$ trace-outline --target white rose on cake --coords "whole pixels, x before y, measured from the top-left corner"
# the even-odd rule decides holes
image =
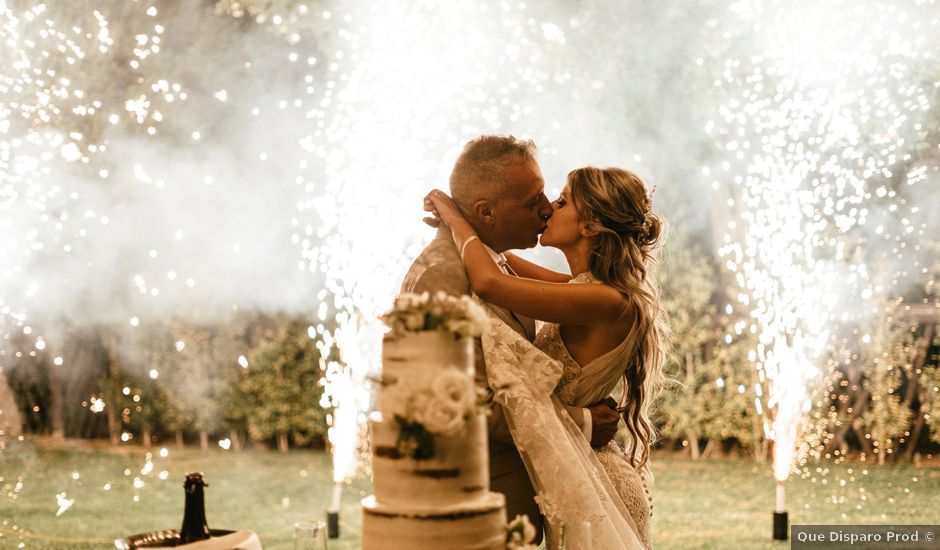
[[[460,432],[465,427],[465,412],[464,408],[448,400],[433,397],[422,401],[421,407],[416,407],[414,419],[432,433],[451,436]]]
[[[428,304],[429,298],[429,294],[425,292],[420,294],[408,293],[402,294],[396,302],[396,309],[399,311],[409,311],[423,309]]]
[[[404,323],[407,330],[414,331],[420,331],[424,327],[425,321],[425,314],[421,312],[407,314],[404,319]]]
[[[457,297],[439,291],[432,296],[425,292],[421,294],[403,293],[396,300],[391,310],[380,317],[391,330],[392,334],[442,330],[461,336],[477,337],[487,328],[489,321],[486,312],[483,307],[468,296]]]
[[[538,546],[533,544],[536,534],[535,528],[529,520],[528,516],[519,514],[507,524],[507,550],[537,550]]]
[[[432,394],[435,398],[451,402],[458,408],[466,412],[470,412],[476,404],[476,392],[475,387],[469,375],[457,369],[445,369],[438,374],[433,380],[431,386]]]
[[[452,332],[461,336],[465,336],[472,337],[478,335],[475,325],[470,320],[460,320],[458,321],[452,321],[448,323],[448,329]]]
[[[446,304],[448,296],[444,291],[439,291],[434,295],[434,299],[430,303],[429,313],[442,318],[445,314],[444,304]]]

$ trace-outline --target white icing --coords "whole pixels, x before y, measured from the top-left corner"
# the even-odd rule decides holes
[[[437,368],[444,366],[452,366],[472,374],[473,368],[472,339],[464,337],[457,339],[451,333],[442,331],[428,331],[430,332],[412,333],[396,336],[387,335],[383,341],[382,366],[384,378],[395,378],[413,373],[419,374],[428,367]]]
[[[417,550],[446,547],[450,550],[505,549],[505,497],[489,491],[489,483],[486,420],[482,414],[469,418],[461,430],[453,435],[434,434],[435,454],[432,458],[419,460],[397,455],[398,424],[391,418],[385,418],[377,411],[369,416],[372,438],[374,495],[363,500],[363,532],[362,549],[367,550]],[[437,331],[388,336],[383,343],[383,388],[377,409],[387,411],[403,410],[409,389],[425,385],[444,369],[453,369],[473,377],[473,346],[470,338],[455,339],[449,332]]]
[[[373,481],[376,498],[382,503],[408,505],[420,503],[435,508],[451,503],[459,503],[488,491],[489,483],[485,416],[481,415],[468,422],[464,433],[453,437],[435,436],[436,453],[432,458],[419,460],[406,457],[397,458],[375,453],[377,449],[395,449],[398,433],[397,425],[393,422],[385,422],[379,413],[371,413],[370,420],[373,449]]]
[[[364,513],[362,549],[400,550],[413,550],[439,548],[445,547],[449,550],[503,550],[505,546],[505,527],[506,521],[503,494],[489,493],[460,507],[449,507],[438,512],[411,516],[395,507],[390,507],[377,503],[373,497],[368,497],[362,501]]]

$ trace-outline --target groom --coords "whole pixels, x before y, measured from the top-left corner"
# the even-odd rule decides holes
[[[503,251],[534,247],[554,210],[544,194],[544,181],[535,158],[535,144],[529,140],[519,140],[511,136],[483,135],[467,143],[455,164],[450,179],[451,195],[494,259],[507,274],[514,275],[502,255]],[[518,451],[514,444],[500,406],[495,403],[488,417],[490,488],[506,495],[508,518],[525,513],[538,529],[538,541],[542,536],[542,518],[534,499],[534,491]],[[414,262],[406,276],[400,291],[414,293],[443,291],[456,296],[472,294],[472,290],[458,250],[447,227],[440,227],[435,238]],[[599,403],[585,409],[566,407],[569,414],[594,447],[606,445],[615,435],[619,414],[607,404]],[[533,320],[491,304],[487,304],[492,313],[530,341],[535,339],[535,325]],[[476,384],[486,389],[485,366],[481,340],[476,338]]]

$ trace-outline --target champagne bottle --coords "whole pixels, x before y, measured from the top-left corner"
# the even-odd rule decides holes
[[[204,497],[204,487],[208,486],[203,479],[201,472],[187,474],[184,484],[185,494],[185,504],[183,521],[179,536],[179,544],[186,544],[210,538],[210,531],[206,521]]]

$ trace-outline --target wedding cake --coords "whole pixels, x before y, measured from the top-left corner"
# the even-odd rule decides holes
[[[381,388],[377,406],[369,417],[372,442],[373,495],[363,500],[363,546],[364,550],[424,549],[433,548],[462,549],[502,549],[506,547],[506,522],[504,496],[489,490],[486,420],[473,379],[473,353],[472,338],[486,321],[485,313],[467,298],[459,299],[447,296],[402,295],[391,312],[382,318],[392,329],[383,341]]]

